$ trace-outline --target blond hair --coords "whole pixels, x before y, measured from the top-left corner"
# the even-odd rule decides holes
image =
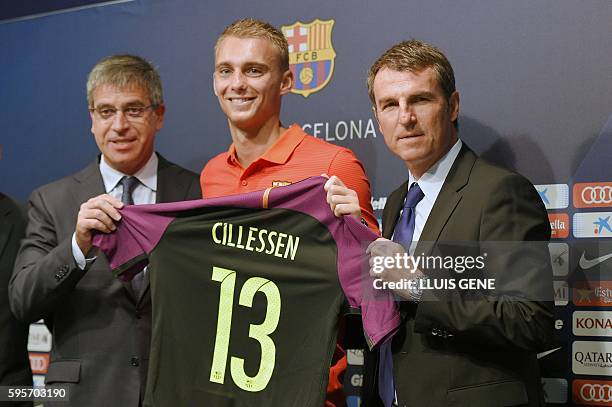
[[[236,21],[226,27],[217,40],[215,47],[215,54],[221,43],[226,37],[249,38],[258,38],[268,40],[278,52],[279,60],[279,65],[283,73],[289,69],[288,43],[285,37],[281,31],[270,24],[263,21],[251,18],[245,18]]]

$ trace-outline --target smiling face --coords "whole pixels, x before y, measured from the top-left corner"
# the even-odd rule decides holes
[[[147,109],[142,117],[134,118],[125,115],[121,110],[130,107],[145,107],[151,104],[148,93],[142,86],[136,85],[123,88],[118,88],[112,85],[100,85],[93,92],[93,108],[98,109],[105,107],[118,109],[117,113],[109,119],[103,119],[97,111],[90,112],[92,123],[91,131],[94,135],[97,144],[107,163],[116,170],[131,176],[144,166],[153,153],[155,135],[163,126],[164,105],[151,109]]]
[[[459,94],[455,91],[447,100],[434,72],[430,67],[417,72],[398,71],[383,67],[376,75],[373,85],[375,104],[373,109],[386,144],[391,151],[403,160],[414,176],[418,178],[448,152],[457,140],[457,132],[453,124],[459,113]]]
[[[272,121],[279,121],[281,102],[281,97],[289,92],[293,83],[292,73],[288,70],[283,72],[281,68],[279,53],[268,40],[260,38],[241,38],[230,36],[223,39],[217,48],[215,59],[214,89],[219,101],[221,108],[227,117],[230,125],[249,133],[256,132]]]

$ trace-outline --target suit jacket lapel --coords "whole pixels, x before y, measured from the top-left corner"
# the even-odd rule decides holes
[[[383,212],[383,221],[382,219],[383,235],[384,238],[391,239],[396,224],[399,218],[407,192],[408,186],[408,179],[402,185],[392,192],[388,199]]]
[[[13,222],[10,222],[10,214],[13,209],[11,208],[9,198],[0,194],[0,257],[2,255],[9,237],[12,231],[13,227]]]
[[[75,199],[78,205],[84,202],[91,198],[105,193],[104,183],[99,168],[99,155],[98,158],[88,165],[85,169],[74,175],[74,179],[79,185],[79,187],[75,189]]]
[[[462,197],[462,189],[468,182],[471,171],[477,157],[464,143],[459,153],[448,174],[441,190],[429,215],[420,237],[416,252],[421,252],[425,250],[425,244],[428,242],[434,242],[438,240],[444,227],[447,223]],[[431,245],[427,245],[428,252],[432,249]]]

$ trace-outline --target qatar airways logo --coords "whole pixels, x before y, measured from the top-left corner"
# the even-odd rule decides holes
[[[576,336],[608,336],[612,335],[612,311],[577,311],[573,313],[573,334]]]
[[[598,342],[577,341],[573,342],[572,370],[575,374],[590,375],[601,375],[603,376],[612,375],[612,342]]]

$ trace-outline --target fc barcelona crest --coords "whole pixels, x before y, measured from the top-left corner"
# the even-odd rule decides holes
[[[323,21],[318,18],[309,23],[296,22],[292,25],[280,27],[289,44],[289,56],[290,68],[294,77],[294,85],[291,92],[307,97],[311,94],[320,90],[327,85],[332,76],[334,68],[334,61],[336,54],[332,46],[331,36],[334,23],[333,19]]]

